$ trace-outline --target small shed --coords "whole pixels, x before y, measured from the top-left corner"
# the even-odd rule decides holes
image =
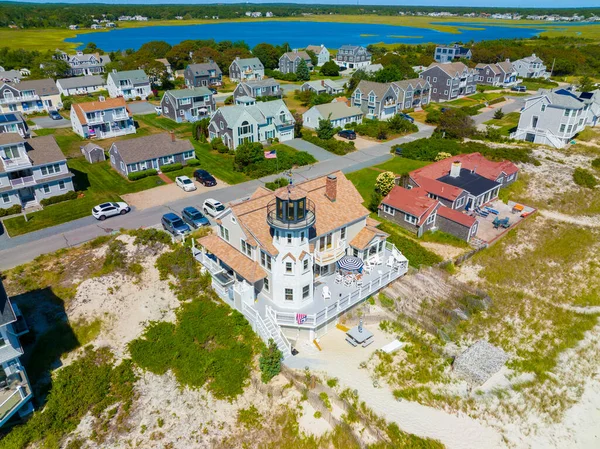
[[[508,355],[501,349],[483,340],[479,340],[461,354],[454,360],[453,367],[454,371],[471,382],[478,385],[485,383],[488,379],[502,368],[508,359]]]
[[[82,153],[86,159],[90,163],[94,163],[104,161],[106,160],[105,152],[103,148],[98,145],[94,143],[89,143],[84,146],[80,147]]]

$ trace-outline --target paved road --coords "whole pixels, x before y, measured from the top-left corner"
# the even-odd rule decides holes
[[[63,118],[62,120],[54,120],[47,116],[32,118],[32,121],[40,128],[71,128],[71,120]]]
[[[506,114],[513,112],[518,111],[525,105],[525,101],[527,97],[521,96],[523,97],[507,97],[507,100],[509,100],[512,102],[500,107],[495,105],[491,108],[485,108],[483,112],[477,115],[472,117],[475,122],[476,126],[483,125],[487,121],[493,119],[493,116],[497,109],[501,109]]]
[[[322,148],[304,140],[300,138],[296,138],[291,141],[286,142],[286,144],[296,149],[296,150],[308,152],[310,154],[318,161],[322,161],[330,159],[335,157],[335,154],[327,151]]]
[[[186,206],[200,207],[206,198],[216,198],[223,203],[248,197],[256,188],[282,175],[278,174],[254,180],[195,196],[174,201],[165,205],[132,212],[124,216],[115,217],[100,223],[90,216],[60,225],[8,239],[6,234],[0,236],[0,270],[5,270],[29,261],[42,254],[77,245],[122,228],[131,229],[158,225],[162,215],[170,210],[179,213]],[[347,173],[384,162],[392,157],[390,151],[392,146],[417,139],[431,136],[434,128],[419,124],[419,132],[402,137],[342,156],[335,156],[312,165],[292,170],[292,177],[295,183],[321,176],[339,170]]]

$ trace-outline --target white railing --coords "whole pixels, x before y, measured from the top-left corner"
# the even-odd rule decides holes
[[[130,116],[126,113],[122,113],[118,114],[113,114],[113,120],[122,120],[130,118],[128,117]]]
[[[5,170],[15,170],[32,166],[31,160],[27,157],[20,157],[16,158],[2,158],[2,160]]]
[[[29,396],[28,392],[24,390],[23,386],[19,385],[13,393],[5,400],[0,404],[0,425],[4,424],[4,421],[10,416],[12,411],[25,399]]]
[[[282,352],[285,358],[291,355],[291,345],[275,321],[271,317],[267,316],[264,318],[271,324],[275,334],[274,336],[269,329],[267,324],[253,307],[242,302],[242,313],[251,324],[254,330],[265,343],[268,344],[270,339],[272,339],[277,343],[278,347]]]
[[[36,179],[32,176],[25,176],[27,177],[23,177],[15,179],[11,179],[10,182],[12,187],[24,187],[30,185],[36,184]]]
[[[276,321],[276,319],[272,309],[271,308],[267,306],[265,312],[265,319],[271,322],[276,330],[279,336],[283,342],[286,347],[291,348],[291,345],[289,341],[281,329],[278,325]]]
[[[328,249],[322,251],[314,250],[314,261],[319,265],[324,265],[333,263],[345,255],[347,245],[345,241],[341,241],[336,248]]]
[[[89,124],[101,124],[105,122],[105,120],[103,116],[89,116],[87,117],[86,117],[88,125]]]
[[[203,252],[194,245],[192,248],[192,252],[194,256],[210,273],[215,275],[224,271],[223,267],[221,267],[218,263],[211,259]]]
[[[39,96],[37,95],[31,95],[27,96],[23,96],[8,98],[4,98],[0,99],[0,104],[8,104],[21,101],[28,101],[39,100]]]
[[[127,127],[125,128],[117,129],[113,129],[110,131],[104,132],[102,131],[96,132],[96,135],[101,138],[107,138],[124,135],[135,132],[135,127]]]

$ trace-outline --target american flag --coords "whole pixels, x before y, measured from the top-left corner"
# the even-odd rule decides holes
[[[307,317],[307,315],[305,314],[296,314],[296,319],[298,324],[302,324],[306,321]]]
[[[264,154],[265,158],[268,159],[273,159],[277,158],[277,154],[276,150],[271,150],[273,151],[265,151]]]

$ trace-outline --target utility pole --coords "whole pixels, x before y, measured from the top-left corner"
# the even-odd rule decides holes
[[[555,59],[556,60],[554,57],[553,61],[550,74],[550,78],[552,76],[555,63]]]

